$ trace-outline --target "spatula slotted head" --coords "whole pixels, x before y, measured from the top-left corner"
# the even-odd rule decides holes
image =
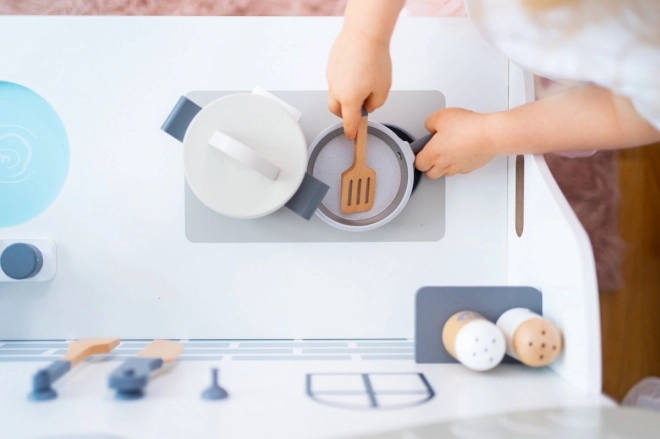
[[[352,166],[342,173],[341,180],[341,197],[340,204],[342,213],[347,214],[365,212],[373,208],[375,195],[376,181],[376,171],[366,165],[366,153],[368,130],[368,119],[365,111],[359,124],[358,129],[357,136],[354,143],[354,160]]]
[[[347,214],[365,212],[371,210],[374,203],[376,180],[376,172],[364,164],[360,167],[351,167],[342,174],[341,207],[342,212]]]

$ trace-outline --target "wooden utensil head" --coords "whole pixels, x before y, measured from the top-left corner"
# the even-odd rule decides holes
[[[139,357],[156,358],[161,358],[163,362],[169,362],[175,360],[183,350],[183,345],[177,342],[166,340],[154,340],[135,356]]]
[[[69,344],[67,353],[61,359],[71,361],[71,367],[76,365],[91,355],[105,354],[111,352],[114,348],[118,346],[120,342],[120,338],[90,338],[77,340]]]

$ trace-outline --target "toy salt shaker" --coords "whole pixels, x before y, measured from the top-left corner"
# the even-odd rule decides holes
[[[536,367],[542,367],[551,363],[560,353],[562,346],[562,339],[560,331],[548,320],[528,309],[522,308],[513,308],[500,316],[496,323],[497,327],[504,333],[506,340],[506,353],[510,356],[517,359],[527,366]]]
[[[477,371],[485,371],[496,367],[503,359],[506,348],[505,338],[501,330],[494,324],[476,312],[468,311],[461,311],[451,316],[445,324],[442,333],[443,344],[449,354],[470,369]]]

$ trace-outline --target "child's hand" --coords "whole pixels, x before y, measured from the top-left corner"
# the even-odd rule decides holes
[[[389,40],[385,39],[381,40],[372,38],[359,32],[344,29],[339,35],[333,46],[330,56],[327,72],[327,76],[329,88],[329,108],[332,113],[343,118],[345,134],[349,140],[353,140],[356,136],[358,124],[361,118],[361,110],[363,105],[369,113],[384,104],[391,85],[391,60],[389,52]]]
[[[428,178],[436,179],[442,176],[452,176],[459,173],[465,174],[485,165],[496,155],[488,136],[485,124],[487,115],[479,114],[468,110],[456,108],[451,108],[438,111],[429,116],[424,124],[430,133],[437,133],[416,157],[415,167],[424,173]]]

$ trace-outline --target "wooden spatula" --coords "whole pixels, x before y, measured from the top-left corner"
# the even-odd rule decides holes
[[[120,338],[92,338],[78,340],[69,344],[67,353],[59,359],[46,368],[38,371],[33,378],[33,392],[29,395],[30,399],[40,401],[53,399],[57,397],[57,393],[52,389],[51,385],[58,379],[74,367],[91,355],[105,354],[111,352],[120,342]]]
[[[359,123],[357,134],[354,144],[354,160],[351,166],[347,170],[342,173],[341,180],[341,202],[340,200],[341,211],[346,214],[364,212],[368,211],[373,208],[375,194],[376,180],[376,170],[369,168],[366,164],[366,156],[368,129],[368,116],[366,111],[363,107],[362,112],[362,117]]]

